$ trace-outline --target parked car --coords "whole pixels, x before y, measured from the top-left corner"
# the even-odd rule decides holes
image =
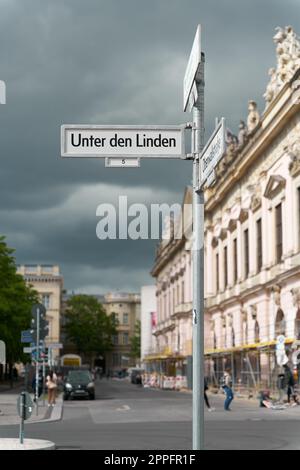
[[[131,374],[131,383],[136,384],[142,384],[142,375],[144,371],[141,369],[132,369]]]
[[[71,399],[77,397],[85,397],[94,400],[95,398],[95,387],[94,380],[92,375],[89,371],[85,370],[73,370],[68,372],[68,374],[65,379],[64,386],[64,399],[66,400]]]

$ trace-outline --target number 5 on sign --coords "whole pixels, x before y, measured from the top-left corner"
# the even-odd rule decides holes
[[[127,168],[133,168],[140,167],[140,158],[129,158],[107,157],[105,160],[105,165],[106,167],[115,168],[120,168],[118,167]]]

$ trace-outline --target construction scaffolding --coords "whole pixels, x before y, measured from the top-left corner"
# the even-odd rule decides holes
[[[276,341],[271,341],[267,343],[259,343],[221,350],[214,350],[206,352],[206,375],[211,386],[215,387],[219,387],[224,373],[226,369],[230,369],[234,388],[237,392],[246,390],[250,393],[254,391],[258,391],[266,388],[274,391],[277,390],[277,381],[279,373],[282,372],[282,367],[277,365],[276,358]],[[289,358],[292,352],[291,345],[292,339],[285,340],[286,353]],[[299,375],[300,370],[293,371],[297,373],[297,380],[299,384]]]

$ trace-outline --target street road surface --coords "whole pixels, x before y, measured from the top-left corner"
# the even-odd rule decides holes
[[[192,446],[192,394],[188,393],[146,389],[123,380],[103,380],[97,380],[96,401],[78,400],[65,402],[63,420],[58,422],[37,424],[27,424],[25,429],[26,437],[50,440],[56,442],[58,450],[68,449],[73,450],[95,449],[112,450],[162,450],[190,450]],[[299,434],[300,406],[282,411],[275,411],[258,408],[258,401],[248,401],[237,399],[232,404],[232,412],[223,412],[223,395],[211,395],[209,400],[216,409],[213,413],[206,412],[206,449],[300,449]],[[18,437],[18,426],[0,426],[0,437]]]

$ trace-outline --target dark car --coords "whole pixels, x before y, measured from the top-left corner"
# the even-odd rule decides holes
[[[74,370],[69,372],[65,380],[64,387],[64,399],[66,400],[71,399],[77,397],[85,397],[94,400],[95,398],[95,388],[94,379],[92,375],[89,371],[85,370]]]
[[[131,374],[131,383],[136,384],[142,384],[142,375],[144,371],[141,369],[132,369]]]

